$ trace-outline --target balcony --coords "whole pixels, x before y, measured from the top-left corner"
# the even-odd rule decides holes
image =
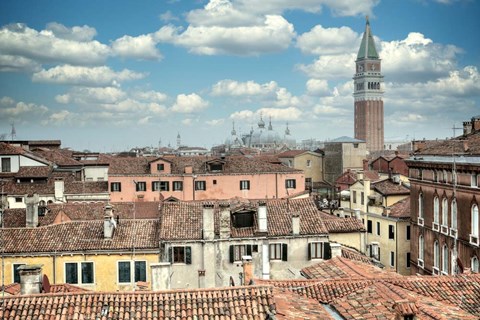
[[[418,267],[423,269],[424,267],[424,263],[423,259],[420,259],[420,257],[417,261],[417,265]]]
[[[446,225],[441,225],[441,233],[447,235],[448,237],[449,231],[448,226]]]
[[[419,226],[424,226],[424,218],[418,217],[418,218],[417,222]]]
[[[474,245],[479,246],[479,239],[478,235],[474,235],[470,234],[469,237],[470,235],[469,239],[470,237],[469,241],[470,239],[470,244]]]
[[[433,222],[432,225],[432,230],[435,231],[439,232],[440,231],[440,227],[439,223]]]
[[[451,228],[450,231],[450,237],[454,237],[453,238],[457,239],[458,235],[458,233],[457,229],[455,229]]]
[[[432,271],[432,275],[438,275],[436,276],[440,275],[440,271],[438,267],[433,267]]]

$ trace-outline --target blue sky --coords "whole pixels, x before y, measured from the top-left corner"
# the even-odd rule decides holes
[[[280,133],[284,132],[287,122],[293,137],[298,141],[305,139],[329,140],[344,135],[353,136],[353,79],[355,58],[368,14],[382,63],[385,80],[385,139],[444,138],[453,134],[452,126],[460,127],[463,121],[480,114],[480,0],[299,0],[121,1],[31,1],[5,0],[0,2],[0,134],[9,134],[14,122],[18,139],[61,139],[63,146],[78,150],[117,151],[139,146],[175,146],[177,133],[181,134],[182,144],[206,147],[223,143],[230,133],[233,120],[238,133],[245,133],[255,126],[261,115]]]

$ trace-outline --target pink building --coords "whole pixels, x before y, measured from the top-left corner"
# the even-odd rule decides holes
[[[199,156],[198,157],[124,158],[115,158],[111,161],[109,171],[109,182],[110,198],[112,202],[151,201],[156,201],[172,197],[181,200],[229,199],[235,197],[250,199],[267,199],[287,197],[305,191],[305,177],[303,171],[284,166],[242,156],[232,156],[219,158]]]

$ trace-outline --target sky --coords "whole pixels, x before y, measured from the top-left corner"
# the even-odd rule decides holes
[[[209,148],[225,142],[234,126],[239,135],[256,128],[260,117],[282,135],[287,126],[297,142],[305,139],[328,140],[343,136],[353,137],[353,78],[356,57],[368,15],[382,64],[384,84],[385,139],[399,141],[425,138],[430,139],[451,137],[462,122],[480,114],[480,0],[213,0],[207,1],[161,0],[105,0],[99,1],[47,0],[1,0],[0,5],[0,134],[10,139],[13,123],[18,140],[60,139],[63,146],[78,150],[113,152],[146,146],[175,146],[178,133],[183,145]]]

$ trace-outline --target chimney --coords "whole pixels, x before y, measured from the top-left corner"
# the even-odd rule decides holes
[[[331,254],[331,256],[332,258],[337,257],[341,257],[342,255],[341,244],[337,243],[334,243],[330,242]]]
[[[202,217],[203,239],[206,240],[213,240],[214,238],[214,208],[213,204],[204,204],[203,207],[202,213]]]
[[[339,207],[338,209],[338,213],[339,217],[343,218],[347,217],[345,215],[344,209],[343,207]]]
[[[389,217],[389,216],[391,212],[391,207],[386,206],[386,207],[383,208],[383,215],[387,217]]]
[[[113,215],[113,210],[112,205],[108,204],[105,206],[104,213],[104,237],[105,239],[109,239],[113,238],[114,230],[116,227],[116,222]]]
[[[258,232],[261,233],[266,233],[268,232],[267,219],[267,210],[266,203],[264,202],[260,202],[258,205]]]
[[[354,213],[356,218],[360,220],[361,220],[360,209],[354,209]]]
[[[169,290],[171,285],[170,280],[171,266],[171,262],[160,262],[158,263],[150,263],[151,274],[152,288],[153,291],[165,290]]]
[[[471,121],[472,121],[472,126],[471,124],[472,130],[472,132],[475,132],[480,130],[480,118],[478,115],[477,117],[473,117]]]
[[[64,200],[64,183],[63,179],[58,179],[54,181],[54,192],[55,200],[63,202]]]
[[[363,172],[358,172],[357,171],[356,176],[357,181],[360,181],[364,179],[364,175]]]
[[[33,194],[35,195],[27,195],[25,199],[26,205],[26,227],[33,228],[38,226],[38,208],[39,198],[38,194]]]
[[[369,169],[369,165],[368,161],[369,163],[368,159],[363,159],[363,169],[364,171],[368,171]]]
[[[463,140],[463,150],[464,152],[468,152],[469,151],[469,147],[468,140]]]
[[[470,121],[464,121],[463,124],[463,135],[467,135],[471,133],[472,131],[472,122]]]
[[[33,294],[37,294],[42,292],[42,279],[43,281],[42,266],[44,265],[23,265],[18,268],[20,277],[20,281],[21,293],[22,295]]]
[[[294,213],[293,215],[292,213],[292,234],[295,235],[299,235],[300,233],[300,217],[298,213]]]
[[[220,238],[222,239],[226,239],[230,238],[231,226],[231,217],[230,208],[229,204],[220,204]]]
[[[401,299],[403,300],[396,301],[393,306],[393,309],[395,313],[395,320],[413,319],[417,319],[418,308],[415,302],[408,301],[407,299]]]
[[[243,285],[249,285],[253,284],[253,270],[252,257],[247,255],[248,256],[242,256],[243,277]]]

